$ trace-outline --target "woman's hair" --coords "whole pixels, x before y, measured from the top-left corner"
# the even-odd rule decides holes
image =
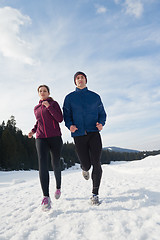
[[[49,94],[50,92],[50,90],[48,86],[46,85],[40,85],[37,90],[39,93],[39,89],[42,87],[45,87],[47,90]]]
[[[45,87],[50,95],[50,90],[48,86],[46,85],[40,85],[37,90],[39,93],[39,89],[42,87]],[[51,98],[50,96],[49,99],[53,100],[52,96]]]

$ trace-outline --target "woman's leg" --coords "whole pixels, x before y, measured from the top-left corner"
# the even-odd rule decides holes
[[[62,147],[62,140],[61,136],[55,136],[57,137],[48,138],[47,140],[49,144],[50,148],[51,156],[51,161],[55,177],[56,181],[56,185],[57,189],[60,189],[61,187],[61,172],[60,159],[60,155]]]
[[[48,164],[48,160],[49,148],[46,139],[36,139],[36,147],[38,156],[39,168],[39,173],[40,181],[43,193],[44,196],[48,196],[49,198],[49,179]]]

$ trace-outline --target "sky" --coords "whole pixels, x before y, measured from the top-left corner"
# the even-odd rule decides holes
[[[140,150],[160,150],[160,69],[159,65],[160,59],[160,21],[159,14],[160,4],[159,0],[53,0],[0,0],[0,87],[1,91],[0,122],[10,120],[11,115],[15,116],[18,128],[22,130],[23,134],[28,134],[36,122],[33,110],[39,99],[37,92],[37,88],[41,83],[50,86],[51,95],[59,104],[62,108],[65,96],[70,92],[75,90],[73,79],[75,72],[84,71],[88,79],[87,88],[96,92],[100,95],[107,114],[107,120],[101,134],[104,147],[112,146]],[[63,141],[73,142],[69,131],[62,122],[61,125]]]

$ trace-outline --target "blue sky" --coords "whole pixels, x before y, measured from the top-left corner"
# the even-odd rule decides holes
[[[62,107],[65,95],[74,90],[73,76],[76,71],[84,71],[88,78],[88,88],[100,94],[108,116],[107,122],[102,132],[103,146],[113,146],[143,150],[160,150],[160,69],[159,65],[160,59],[160,21],[159,14],[160,4],[159,0],[66,0],[14,0],[0,0],[0,85],[1,89],[0,122],[9,120],[11,114],[15,116],[19,128],[26,134],[30,131],[36,121],[32,110],[38,102],[37,87],[41,84],[46,84],[50,87],[52,96]],[[62,122],[61,127],[64,141],[72,141],[69,131]]]

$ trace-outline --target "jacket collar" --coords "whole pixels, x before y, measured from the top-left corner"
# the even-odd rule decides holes
[[[48,98],[44,100],[40,100],[39,103],[40,104],[44,101],[48,101],[48,102],[52,100],[49,98]]]
[[[86,87],[82,89],[80,89],[76,87],[76,90],[74,91],[79,92],[85,92],[89,89]]]

